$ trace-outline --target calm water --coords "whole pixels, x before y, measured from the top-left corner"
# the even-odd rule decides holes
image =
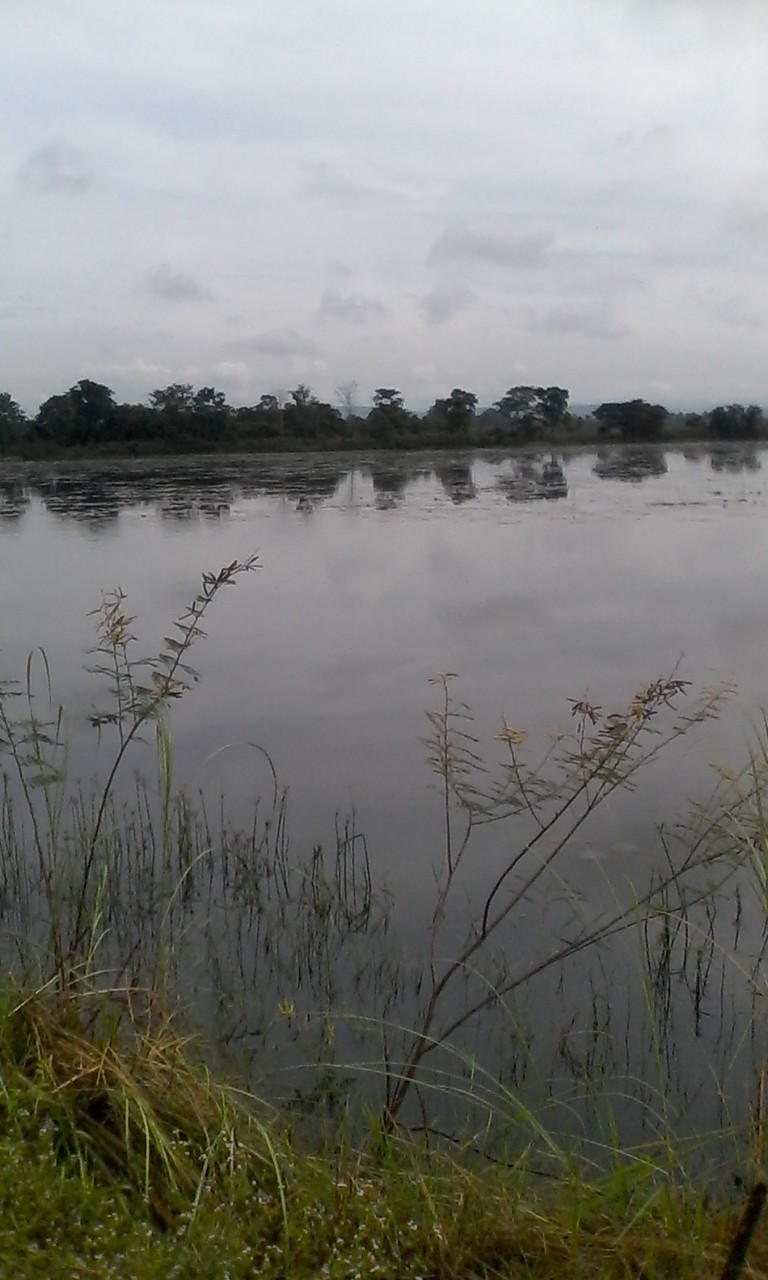
[[[375,877],[389,883],[404,932],[422,930],[441,847],[440,800],[425,759],[426,710],[436,703],[430,677],[446,669],[458,673],[455,691],[471,707],[490,752],[502,716],[537,739],[569,721],[569,699],[587,695],[604,707],[623,704],[638,685],[677,668],[696,687],[734,677],[738,690],[725,717],[676,754],[674,768],[655,769],[641,792],[618,798],[571,852],[573,883],[588,899],[604,893],[606,870],[614,866],[644,873],[659,855],[654,825],[675,822],[710,789],[709,761],[739,759],[749,722],[768,701],[768,493],[764,452],[745,449],[666,451],[630,448],[556,455],[374,455],[363,457],[224,458],[115,464],[5,466],[0,475],[0,675],[20,677],[30,649],[43,647],[76,737],[99,693],[83,666],[101,590],[119,586],[127,593],[140,648],[152,652],[198,587],[200,573],[257,550],[262,568],[218,600],[193,659],[202,681],[174,711],[175,776],[208,786],[224,785],[234,811],[268,786],[267,770],[247,744],[264,746],[289,794],[290,833],[296,850],[328,842],[336,814],[352,812],[367,837]],[[526,952],[550,944],[544,917],[528,920]],[[95,766],[92,750],[80,744],[75,758],[86,779]],[[506,837],[488,834],[488,858],[502,857]]]
[[[622,702],[639,683],[678,668],[694,685],[736,677],[741,704],[753,711],[768,703],[767,631],[768,499],[760,454],[736,450],[717,454],[616,450],[568,456],[555,476],[542,460],[492,456],[251,459],[4,469],[0,501],[0,659],[4,676],[20,676],[29,650],[45,647],[59,696],[76,718],[95,701],[95,686],[83,669],[101,589],[125,589],[142,645],[152,652],[198,586],[200,573],[257,550],[263,568],[220,601],[194,658],[203,680],[175,715],[179,768],[202,768],[213,746],[256,741],[269,750],[281,779],[290,786],[296,820],[315,837],[335,809],[357,808],[383,865],[389,866],[425,804],[424,713],[435,701],[429,678],[447,669],[458,673],[457,691],[491,732],[504,714],[515,726],[554,728],[568,718],[568,699],[588,694],[604,706]],[[229,780],[242,781],[230,757]]]

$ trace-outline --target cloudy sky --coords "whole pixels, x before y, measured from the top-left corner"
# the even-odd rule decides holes
[[[323,399],[354,379],[363,404],[377,385],[397,386],[417,409],[460,384],[490,403],[514,383],[566,385],[577,402],[642,395],[675,407],[735,400],[768,404],[768,3],[764,0],[107,0],[2,0],[3,73],[0,85],[0,384],[29,410],[83,376],[106,382],[121,399],[139,400],[172,381],[215,384],[236,404],[307,381]]]

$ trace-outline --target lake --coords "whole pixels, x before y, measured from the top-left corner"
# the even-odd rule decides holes
[[[272,790],[267,751],[281,787],[288,788],[286,831],[297,859],[335,844],[335,827],[352,816],[366,840],[373,882],[386,884],[392,903],[386,933],[399,956],[425,945],[443,845],[441,789],[427,762],[428,711],[440,703],[434,676],[450,671],[452,693],[471,709],[483,756],[498,757],[501,721],[526,732],[533,751],[573,724],[571,699],[619,710],[640,686],[675,672],[696,690],[733,680],[737,690],[718,722],[696,729],[632,792],[618,792],[568,849],[566,893],[553,890],[516,925],[515,945],[531,966],[563,933],[576,908],[604,906],[615,892],[615,875],[639,882],[664,861],[656,826],[675,827],[712,789],[711,763],[740,763],[749,731],[768,701],[768,592],[768,501],[762,448],[702,446],[681,451],[629,446],[560,453],[405,454],[207,458],[71,464],[5,464],[0,473],[0,675],[21,679],[30,650],[44,650],[72,740],[70,770],[88,786],[103,759],[87,720],[100,698],[99,681],[85,672],[101,591],[119,587],[126,592],[139,652],[154,653],[199,586],[200,574],[257,551],[261,568],[218,598],[191,658],[201,680],[173,709],[174,777],[211,798],[223,786],[232,822],[247,827],[252,800]],[[472,913],[473,892],[509,848],[508,828],[492,825],[481,830],[460,891],[461,908],[446,921],[441,960],[449,957]],[[562,1034],[571,1006],[561,977],[550,987],[545,1024],[565,1070]],[[396,980],[422,998],[403,961]],[[140,748],[135,763],[152,774],[154,753]],[[745,1065],[735,1087],[744,1092],[751,1077]],[[374,979],[382,996],[388,960]],[[576,967],[576,988],[583,993],[584,969]],[[610,996],[614,1019],[624,996]]]

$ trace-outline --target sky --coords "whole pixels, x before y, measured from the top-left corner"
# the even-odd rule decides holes
[[[2,0],[0,118],[0,383],[28,412],[85,376],[109,385],[119,399],[137,402],[174,381],[216,386],[238,405],[306,383],[322,398],[338,402],[342,386],[367,405],[376,386],[397,387],[415,409],[461,385],[488,405],[514,384],[562,385],[578,403],[641,396],[677,408],[752,401],[768,407],[768,4],[763,0],[108,0]]]

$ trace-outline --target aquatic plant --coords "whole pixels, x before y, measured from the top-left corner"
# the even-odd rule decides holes
[[[4,924],[0,960],[25,989],[45,989],[76,1006],[81,1024],[92,1019],[95,993],[123,1021],[130,1040],[133,1020],[151,1010],[168,1013],[188,1006],[194,992],[194,1026],[204,1026],[239,1069],[259,1078],[266,1045],[272,1070],[288,1061],[326,1061],[335,1038],[329,1018],[348,990],[397,987],[383,945],[389,910],[387,894],[373,884],[365,838],[352,815],[338,820],[331,849],[316,846],[294,857],[287,836],[286,800],[267,752],[252,744],[248,749],[266,764],[266,789],[254,798],[248,825],[236,825],[221,795],[214,806],[202,789],[195,795],[174,780],[170,708],[198,678],[189,661],[191,649],[203,635],[203,620],[222,589],[258,567],[253,556],[203,575],[202,586],[153,657],[142,653],[124,592],[106,592],[94,613],[98,635],[87,669],[99,683],[99,701],[87,718],[97,737],[97,780],[89,791],[72,771],[70,727],[64,709],[54,702],[51,672],[42,650],[30,655],[23,684],[0,686],[0,916]],[[304,1079],[299,1096],[312,1096],[316,1081]]]
[[[180,697],[197,675],[187,661],[192,646],[203,634],[203,619],[221,590],[258,566],[256,555],[241,562],[236,560],[216,571],[203,573],[201,589],[174,625],[159,653],[151,658],[133,658],[133,617],[124,610],[125,596],[119,589],[105,595],[96,611],[98,640],[92,672],[109,680],[111,698],[109,709],[91,714],[91,723],[100,731],[114,725],[118,739],[99,794],[88,812],[80,808],[79,855],[76,877],[66,885],[60,873],[70,831],[64,831],[65,808],[71,800],[67,770],[68,741],[63,707],[47,718],[38,713],[33,691],[34,653],[28,659],[24,689],[6,683],[0,687],[0,747],[10,760],[32,834],[38,874],[46,902],[50,932],[48,943],[61,987],[71,985],[84,961],[90,960],[100,927],[100,900],[104,884],[99,852],[106,816],[114,801],[114,785],[130,749],[148,723],[156,725],[159,764],[164,783],[161,789],[164,854],[166,858],[170,799],[168,762],[170,742],[164,716],[170,700]],[[44,668],[49,705],[51,701],[51,677],[45,652],[37,651]],[[21,698],[25,714],[11,714],[16,698]],[[9,801],[8,778],[4,770],[5,798]]]
[[[427,741],[430,763],[440,782],[443,806],[444,852],[430,924],[426,998],[399,1065],[388,1059],[383,1125],[388,1131],[395,1123],[426,1059],[483,1011],[502,1003],[548,969],[563,965],[588,949],[597,948],[657,909],[672,889],[688,904],[702,897],[702,887],[694,881],[704,868],[717,868],[721,881],[733,871],[703,832],[669,858],[666,872],[649,878],[646,887],[634,885],[627,901],[614,903],[614,910],[577,919],[576,927],[543,957],[533,962],[528,953],[494,956],[494,976],[480,974],[479,989],[456,1004],[450,998],[455,987],[472,976],[521,906],[529,902],[541,879],[556,877],[559,889],[568,893],[568,881],[560,873],[560,863],[580,830],[618,789],[630,787],[638,775],[691,730],[719,713],[727,687],[706,691],[691,705],[682,705],[688,684],[673,674],[638,689],[625,708],[610,713],[586,699],[571,701],[573,729],[555,734],[541,756],[531,762],[525,757],[526,732],[505,722],[499,736],[506,755],[494,774],[479,753],[470,710],[451,695],[452,672],[436,677],[442,703],[429,714],[431,732]],[[472,863],[473,899],[481,904],[472,914],[465,941],[455,948],[442,943],[447,909],[468,863]],[[513,822],[501,868],[487,871],[473,854],[473,843],[483,826]]]

